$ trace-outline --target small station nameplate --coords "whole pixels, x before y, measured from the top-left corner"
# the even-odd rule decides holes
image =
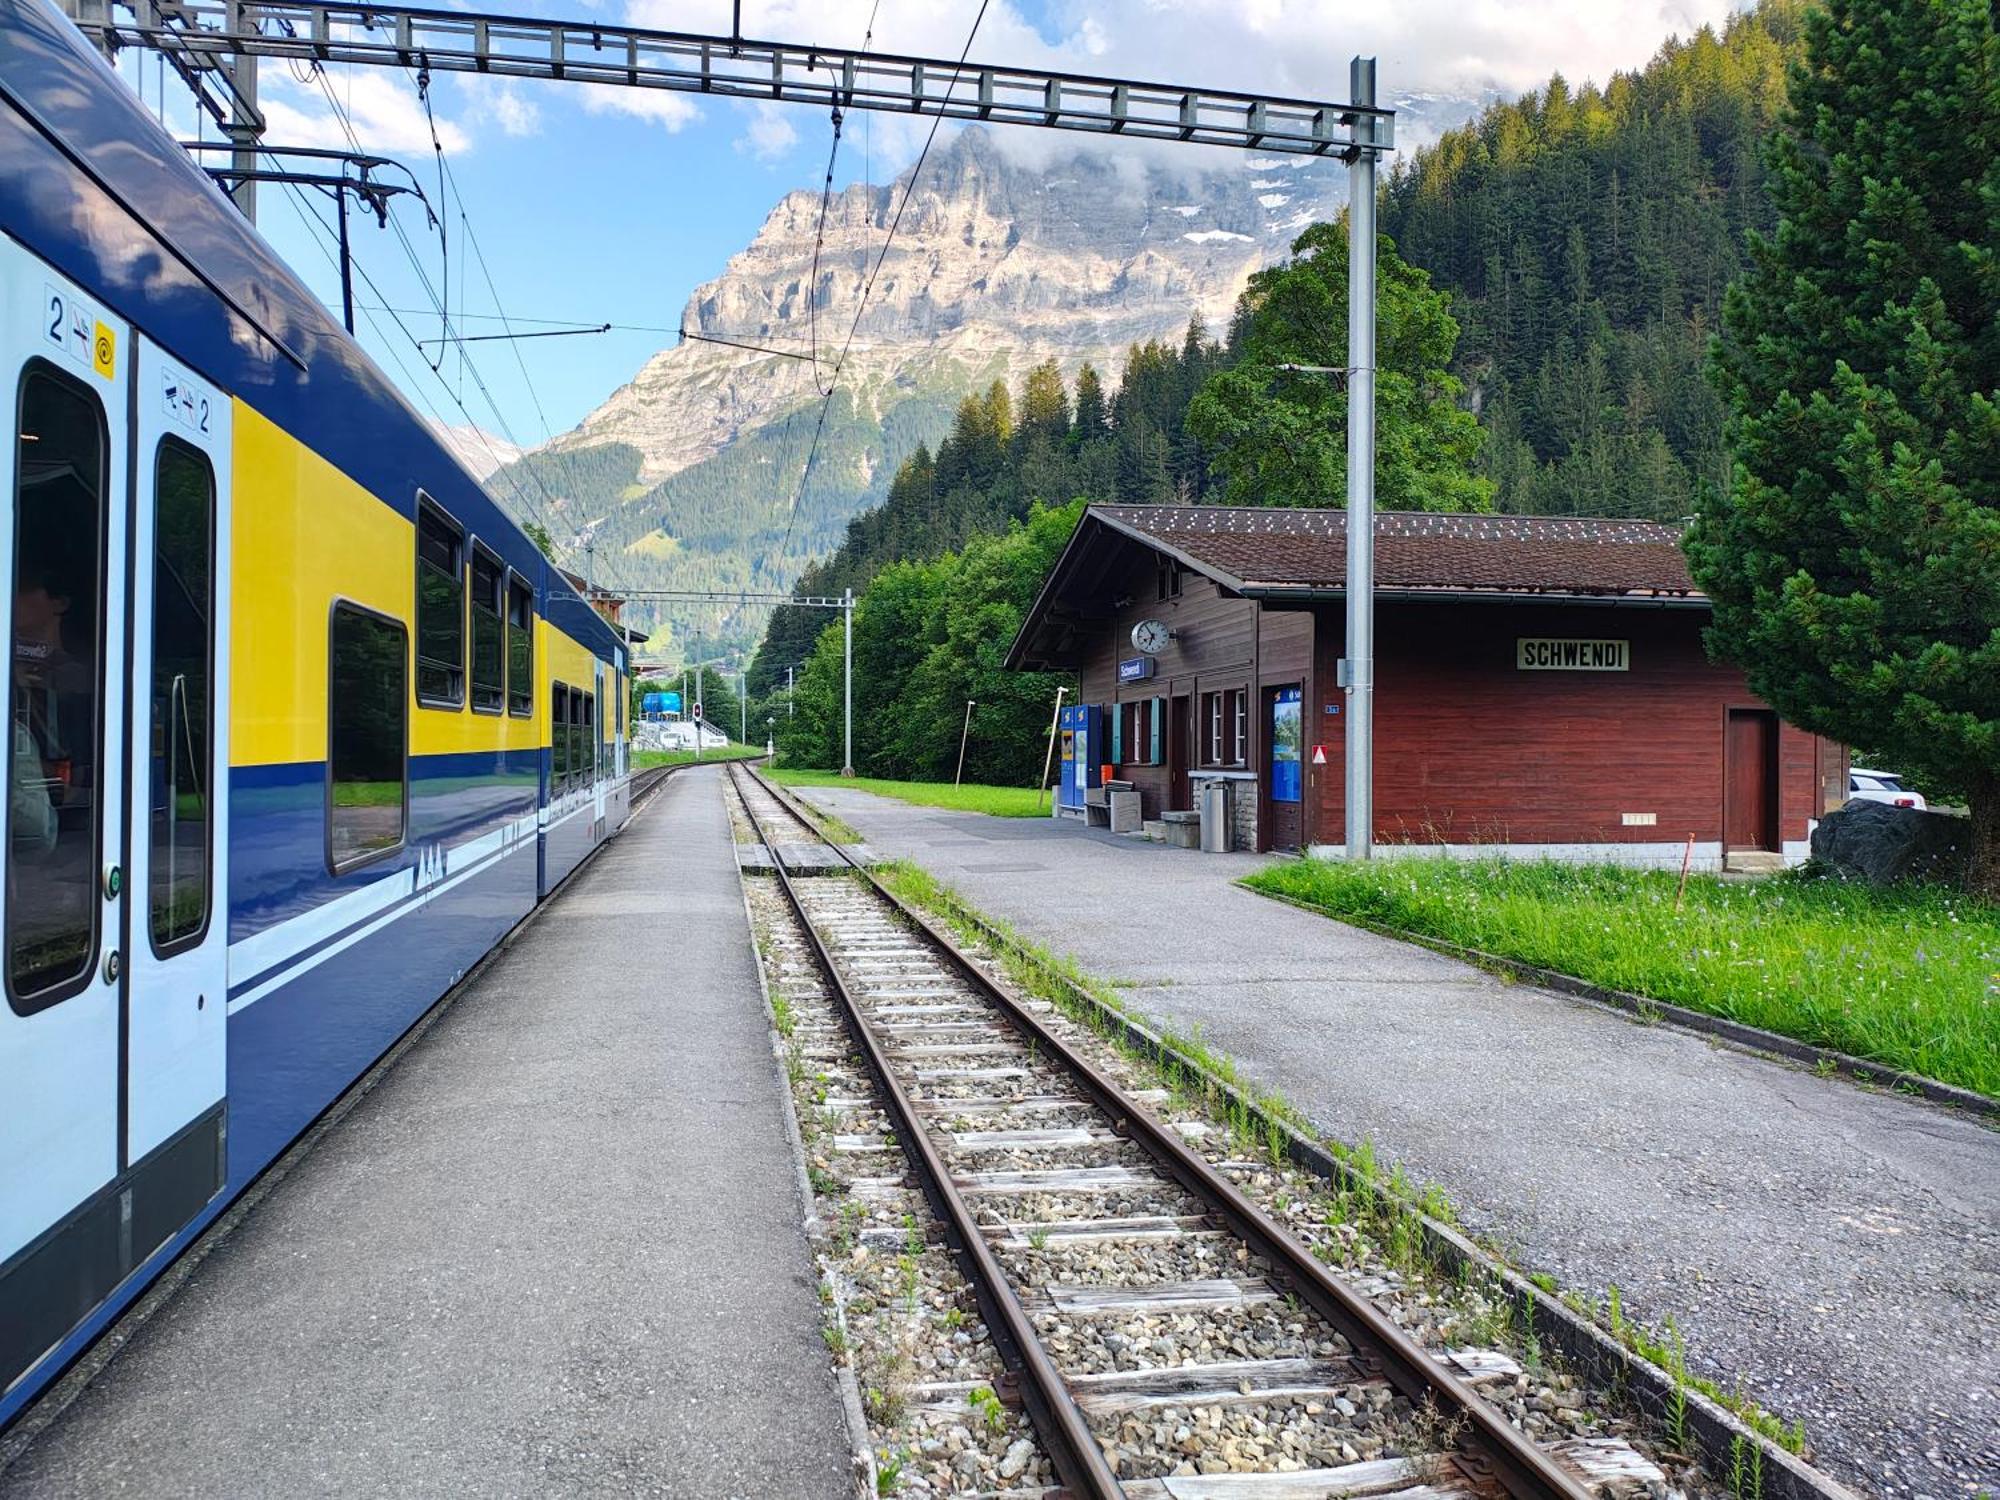
[[[1623,672],[1630,668],[1630,641],[1620,639],[1542,638],[1517,638],[1517,666],[1519,670],[1602,671]]]

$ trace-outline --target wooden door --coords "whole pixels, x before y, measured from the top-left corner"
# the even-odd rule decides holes
[[[1172,810],[1193,810],[1189,774],[1192,762],[1193,746],[1193,697],[1189,694],[1178,694],[1170,698],[1168,759],[1169,787],[1167,807]]]
[[[1778,850],[1778,725],[1776,715],[1768,710],[1730,709],[1728,716],[1725,758],[1724,847],[1731,850]]]

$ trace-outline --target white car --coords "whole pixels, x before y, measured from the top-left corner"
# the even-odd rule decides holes
[[[1862,800],[1922,810],[1927,808],[1927,802],[1920,793],[1904,787],[1899,775],[1878,770],[1851,768],[1849,780],[1849,800]]]

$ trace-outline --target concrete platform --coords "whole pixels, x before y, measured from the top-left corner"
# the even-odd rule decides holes
[[[845,1425],[823,1342],[792,1157],[716,771],[680,774],[241,1223],[87,1389],[0,1477],[10,1496],[209,1495],[633,1495],[825,1499],[851,1493]]]
[[[1593,1296],[1616,1282],[1629,1315],[1678,1322],[1693,1367],[1804,1423],[1817,1460],[1862,1490],[1944,1500],[2000,1485],[2000,1133],[1962,1114],[1762,1060],[1665,1026],[1649,1026],[1256,896],[1231,884],[1263,857],[1191,853],[1050,821],[940,812],[829,786],[813,794],[885,855],[921,863],[983,909],[1129,991],[1140,1010],[1201,1032],[1261,1084],[1278,1088],[1337,1140],[1373,1138],[1383,1158],[1444,1187],[1473,1231],[1495,1237],[1523,1262]]]

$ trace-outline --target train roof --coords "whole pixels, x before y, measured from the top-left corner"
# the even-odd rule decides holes
[[[403,395],[72,26],[42,0],[0,0],[0,226],[166,350],[300,440],[401,514],[413,517],[419,486],[519,572],[538,581],[544,616],[609,658],[623,644],[470,472],[463,467]]]

